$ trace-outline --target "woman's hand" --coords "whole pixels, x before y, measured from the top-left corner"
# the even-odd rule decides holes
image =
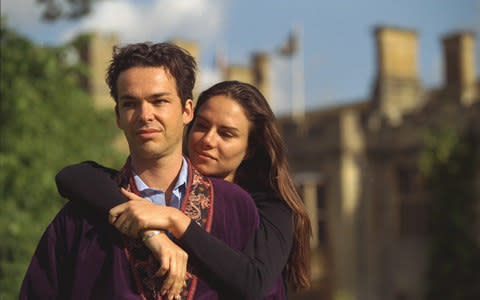
[[[134,194],[135,198],[130,198],[130,201],[123,203],[112,208],[109,213],[109,222],[117,228],[121,233],[137,239],[143,231],[149,226],[150,220],[160,217],[161,213],[157,211],[157,205]]]
[[[185,215],[178,209],[171,207],[156,205],[133,193],[127,191],[121,187],[121,191],[130,201],[116,206],[111,209],[109,215],[109,222],[113,225],[122,233],[135,238],[139,237],[141,233],[149,229],[166,230],[172,233],[175,238],[180,238],[187,228],[190,223],[191,219]]]
[[[144,241],[145,245],[151,250],[155,257],[160,263],[160,267],[156,274],[159,277],[166,275],[161,291],[162,296],[165,296],[170,300],[179,298],[180,293],[185,284],[187,263],[188,259],[188,254],[182,249],[169,239],[167,235],[163,232],[153,236]],[[150,232],[146,231],[144,235],[144,236]]]

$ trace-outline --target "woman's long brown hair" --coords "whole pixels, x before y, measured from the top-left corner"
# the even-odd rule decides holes
[[[196,104],[194,115],[196,116],[200,107],[209,99],[214,96],[223,95],[235,101],[242,106],[247,117],[251,123],[248,142],[247,157],[239,166],[235,175],[234,181],[250,193],[266,191],[275,194],[287,204],[292,211],[294,231],[294,236],[292,248],[286,267],[287,280],[296,291],[310,287],[309,268],[311,226],[309,218],[303,203],[296,189],[288,169],[285,146],[275,123],[275,117],[267,101],[258,89],[249,84],[236,81],[224,81],[213,86],[201,93]],[[190,131],[193,121],[187,129],[187,135]]]

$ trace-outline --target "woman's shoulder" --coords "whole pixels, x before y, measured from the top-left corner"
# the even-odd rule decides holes
[[[251,195],[258,207],[274,208],[279,209],[286,211],[291,211],[290,207],[289,207],[284,199],[279,195],[271,191],[258,191],[250,193],[252,194]]]
[[[214,202],[220,202],[224,203],[229,207],[234,207],[234,206],[257,211],[256,203],[253,199],[250,194],[237,184],[220,179],[209,177],[213,185],[214,197],[215,198]]]
[[[215,192],[215,193],[219,193],[224,194],[224,193],[233,194],[233,193],[241,197],[246,197],[252,199],[252,198],[248,192],[238,185],[234,183],[226,181],[222,179],[211,177],[209,177],[213,185]]]

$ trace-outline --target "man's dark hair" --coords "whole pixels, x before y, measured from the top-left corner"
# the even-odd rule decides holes
[[[185,50],[175,45],[168,43],[136,43],[121,47],[114,46],[113,51],[113,56],[107,71],[106,78],[106,82],[110,90],[110,94],[117,104],[118,101],[117,84],[118,78],[121,72],[133,67],[164,67],[175,80],[176,84],[177,92],[183,107],[187,99],[193,99],[192,91],[195,84],[195,79],[196,63],[194,58]]]

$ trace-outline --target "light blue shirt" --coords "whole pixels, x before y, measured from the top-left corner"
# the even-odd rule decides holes
[[[185,195],[188,176],[188,166],[186,161],[184,157],[182,157],[182,166],[176,183],[173,189],[172,194],[170,201],[170,206],[175,208],[180,209]],[[135,172],[132,167],[132,172],[136,186],[142,197],[150,201],[155,204],[160,205],[166,206],[165,192],[160,190],[151,188],[146,185],[143,181]]]

